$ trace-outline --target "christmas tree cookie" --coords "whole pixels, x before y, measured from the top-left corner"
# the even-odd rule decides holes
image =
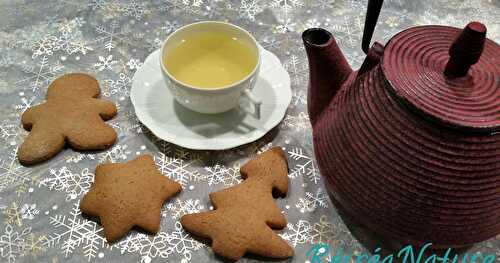
[[[192,234],[211,239],[213,252],[230,259],[237,260],[247,252],[258,255],[274,258],[287,258],[293,255],[293,249],[271,229],[281,229],[286,226],[287,220],[273,200],[273,189],[277,194],[286,195],[288,188],[288,168],[285,153],[279,148],[273,148],[261,154],[255,159],[242,166],[240,171],[244,182],[235,186],[210,194],[210,199],[214,207],[213,211],[185,215],[181,219],[182,226]]]

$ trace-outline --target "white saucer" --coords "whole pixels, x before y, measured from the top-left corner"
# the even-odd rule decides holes
[[[138,119],[158,137],[164,140],[186,148],[200,150],[224,150],[252,142],[262,137],[282,120],[291,101],[292,95],[289,76],[279,60],[274,54],[262,48],[262,62],[257,82],[252,92],[256,97],[262,100],[261,113],[261,118],[257,119],[252,115],[253,110],[251,105],[245,99],[241,99],[240,107],[224,113],[214,115],[197,113],[185,108],[175,101],[165,83],[163,79],[159,63],[159,49],[149,55],[144,64],[134,75],[130,96],[133,105]]]

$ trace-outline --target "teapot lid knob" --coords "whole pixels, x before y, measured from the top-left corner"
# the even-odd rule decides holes
[[[471,66],[479,61],[479,59],[483,51],[486,38],[486,26],[479,22],[470,22],[461,32],[451,45],[449,52],[450,57],[446,65],[444,73],[450,79],[466,76]]]

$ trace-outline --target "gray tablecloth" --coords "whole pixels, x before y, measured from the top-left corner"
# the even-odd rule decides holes
[[[308,66],[299,34],[308,27],[323,27],[332,31],[351,64],[358,68],[364,56],[360,48],[366,2],[354,0],[276,0],[272,1],[256,0],[226,1],[208,0],[119,1],[115,0],[67,0],[63,1],[5,0],[0,2],[0,167],[0,262],[209,262],[217,259],[208,247],[191,238],[181,227],[178,219],[182,214],[211,209],[207,194],[240,182],[238,166],[271,146],[282,146],[289,155],[291,190],[286,198],[277,200],[290,224],[280,234],[295,248],[296,256],[288,261],[303,262],[312,243],[325,242],[337,247],[343,246],[357,255],[368,251],[360,242],[366,235],[355,225],[346,224],[329,201],[314,159],[310,126],[306,109]],[[129,98],[131,79],[148,54],[158,48],[163,39],[178,27],[198,20],[222,20],[237,24],[251,31],[262,46],[278,55],[288,71],[292,81],[293,99],[286,116],[280,125],[263,138],[251,144],[227,151],[211,152],[187,150],[155,138],[137,119]],[[111,149],[96,153],[81,153],[67,149],[48,162],[32,167],[21,167],[16,158],[16,150],[26,135],[20,124],[20,114],[27,108],[43,101],[49,82],[62,74],[75,71],[86,72],[96,77],[101,84],[102,96],[115,102],[119,108],[119,115],[109,122],[119,134],[118,143]],[[81,216],[77,203],[92,184],[95,165],[106,161],[119,162],[129,160],[142,153],[152,154],[164,174],[183,184],[184,192],[164,205],[162,212],[161,231],[155,236],[133,231],[112,246],[106,244],[100,225]],[[373,39],[385,42],[398,31],[414,25],[439,24],[462,27],[471,20],[480,20],[488,26],[488,38],[500,42],[500,0],[392,0],[385,3]],[[500,236],[470,248],[468,252],[500,255]],[[252,262],[259,259],[246,259],[241,262]]]

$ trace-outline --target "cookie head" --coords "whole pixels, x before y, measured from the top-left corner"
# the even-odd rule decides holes
[[[78,98],[80,97],[95,98],[99,95],[100,91],[98,81],[94,78],[86,74],[80,73],[71,73],[62,76],[53,81],[48,88],[47,99],[57,98],[62,97],[67,97]]]

